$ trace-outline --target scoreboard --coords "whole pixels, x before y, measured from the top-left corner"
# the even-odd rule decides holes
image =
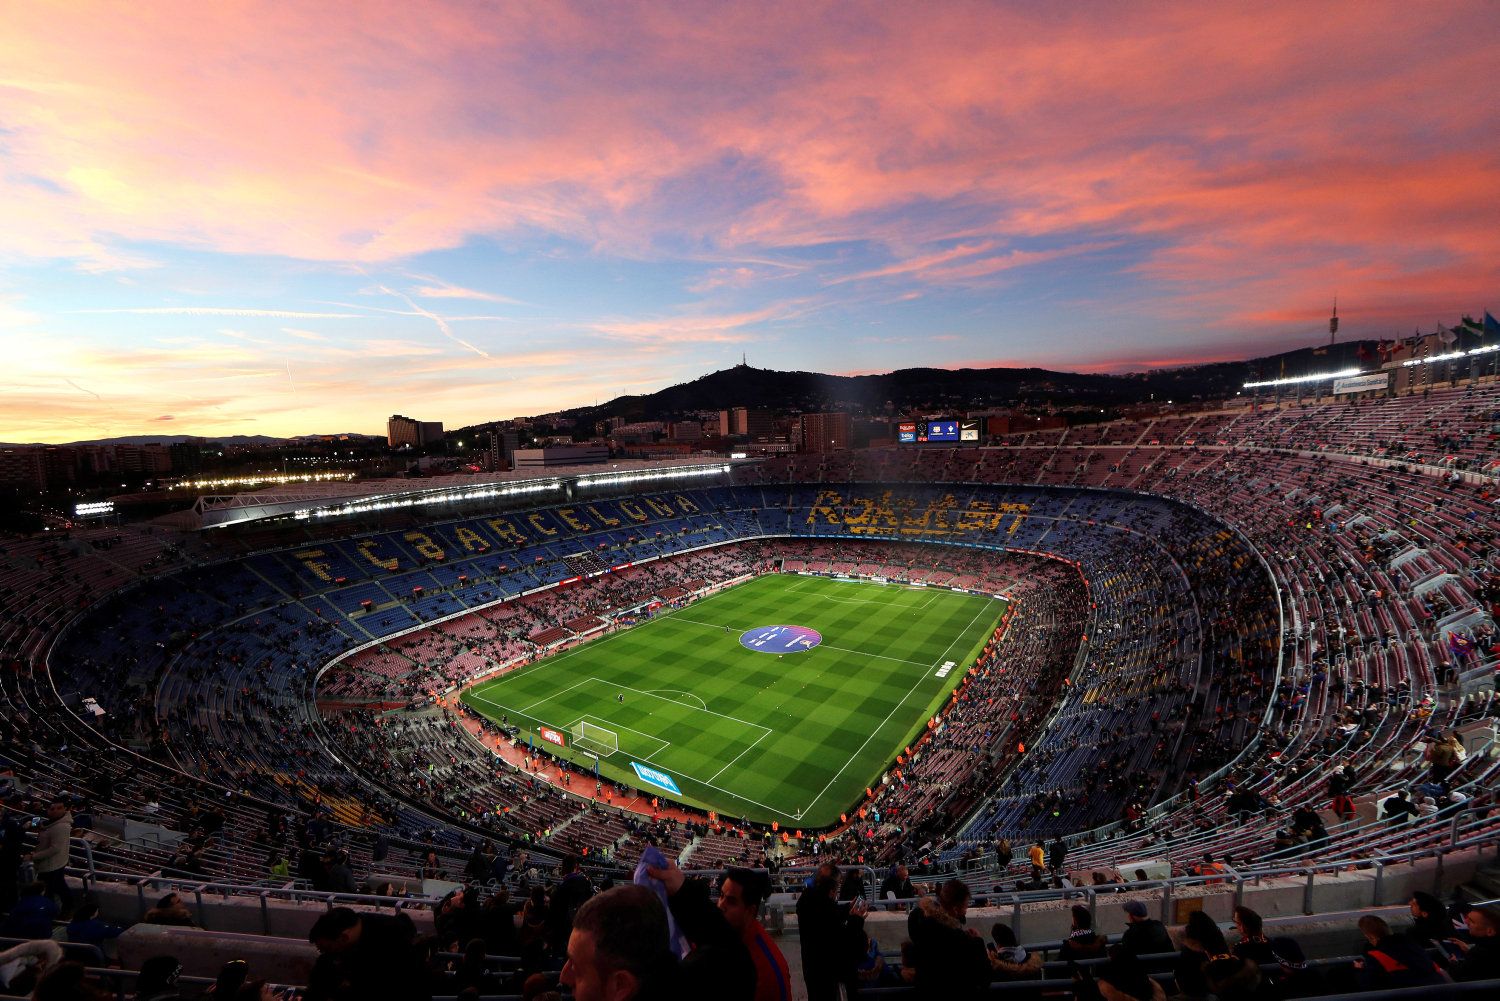
[[[899,423],[897,429],[897,441],[902,444],[921,443],[977,442],[979,438],[979,422],[975,420],[941,419]]]

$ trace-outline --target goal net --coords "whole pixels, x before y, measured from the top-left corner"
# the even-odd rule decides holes
[[[581,720],[573,725],[571,732],[574,746],[602,757],[607,757],[618,751],[618,735],[613,731],[588,722]]]

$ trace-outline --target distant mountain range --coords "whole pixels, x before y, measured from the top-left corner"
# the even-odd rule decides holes
[[[1126,374],[1086,374],[1031,368],[946,369],[914,368],[873,375],[841,376],[807,372],[766,370],[739,364],[651,394],[622,396],[598,405],[571,409],[561,413],[585,426],[615,417],[630,421],[668,419],[685,413],[742,407],[805,412],[850,408],[878,414],[890,406],[897,412],[952,412],[1021,403],[1033,406],[1093,405],[1107,407],[1154,401],[1183,402],[1231,397],[1252,379],[1360,366],[1360,345],[1372,354],[1376,341],[1366,341],[1303,349],[1252,360],[1190,366]]]
[[[779,371],[739,365],[649,394],[621,396],[604,403],[560,412],[586,429],[594,423],[618,417],[626,421],[669,420],[688,413],[744,407],[785,412],[848,409],[874,414],[886,412],[940,414],[1018,404],[1034,407],[1097,406],[1103,408],[1150,402],[1187,402],[1232,397],[1246,381],[1321,371],[1371,367],[1377,341],[1352,341],[1321,348],[1306,348],[1251,360],[1187,366],[1123,374],[1089,374],[1032,368],[943,369],[913,368],[873,375],[843,376],[797,371]],[[231,445],[278,445],[322,437],[314,434],[281,439],[259,435],[207,437],[180,435],[133,435],[68,443],[76,446],[211,441]],[[447,432],[463,434],[491,425],[493,420]],[[383,436],[350,433],[349,438],[378,439]]]

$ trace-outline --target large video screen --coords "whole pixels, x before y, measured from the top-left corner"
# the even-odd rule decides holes
[[[927,442],[956,442],[960,440],[960,432],[959,423],[953,420],[928,421],[926,438]]]
[[[979,441],[979,420],[942,419],[899,423],[897,427],[897,443],[928,443],[973,442]]]

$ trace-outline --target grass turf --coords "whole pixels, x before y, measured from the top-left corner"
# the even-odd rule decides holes
[[[834,823],[917,735],[960,681],[1003,613],[1005,602],[948,591],[789,575],[767,575],[479,685],[463,694],[464,702],[497,722],[506,717],[526,734],[543,725],[569,734],[567,748],[538,744],[591,770],[593,761],[573,747],[572,729],[580,719],[617,734],[618,752],[600,758],[601,776],[731,817],[814,829]],[[756,627],[781,624],[811,627],[822,635],[820,646],[779,656],[742,647],[739,636]],[[669,774],[682,791],[677,797],[637,778],[632,760]]]

